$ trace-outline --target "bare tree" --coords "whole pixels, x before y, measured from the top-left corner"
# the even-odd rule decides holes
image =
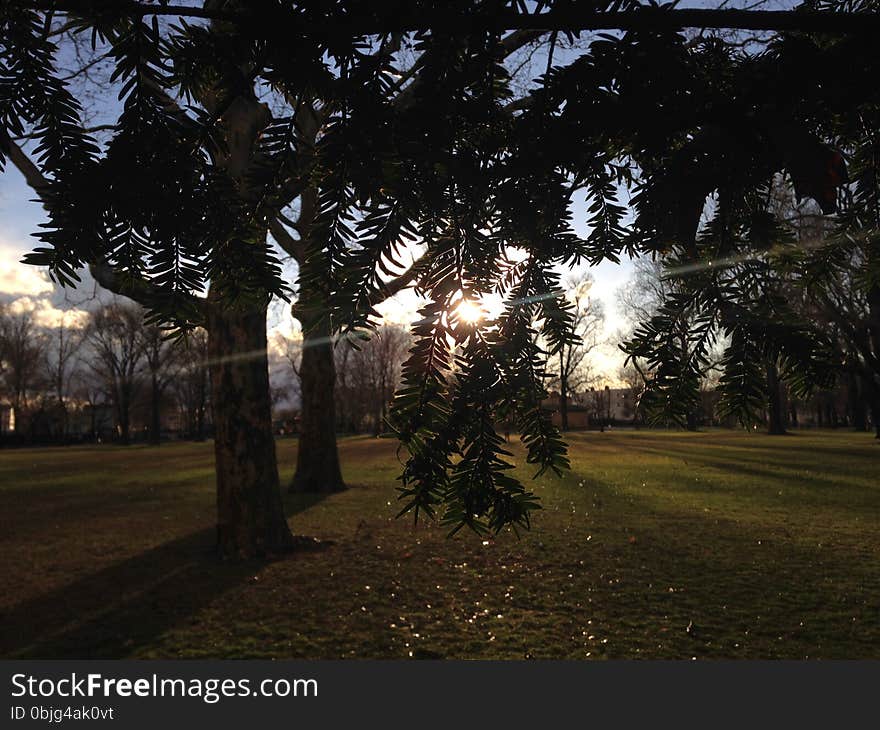
[[[8,306],[0,311],[0,377],[2,377],[2,390],[11,405],[16,433],[27,433],[31,398],[40,385],[41,364],[44,358],[45,343],[32,311],[25,309],[12,311]]]
[[[376,436],[380,435],[385,429],[388,407],[400,382],[401,368],[411,343],[411,338],[407,329],[399,325],[384,324],[357,355],[354,360],[359,372],[368,376],[367,388],[372,406],[373,430]]]
[[[108,395],[103,383],[96,378],[93,370],[89,364],[83,362],[81,356],[71,379],[71,391],[75,399],[82,404],[82,408],[87,412],[89,420],[89,439],[95,442],[101,442],[102,433],[112,426],[107,417],[106,408],[108,401]]]
[[[67,436],[69,421],[69,401],[74,376],[79,362],[77,357],[83,342],[83,333],[80,328],[69,327],[63,315],[58,324],[47,331],[45,337],[44,365],[45,378],[61,416],[59,437],[63,438]]]
[[[173,371],[172,383],[187,438],[199,441],[205,440],[207,411],[210,404],[209,398],[210,386],[207,345],[207,333],[200,327],[187,334],[186,338],[178,344],[179,352],[172,365]]]
[[[139,372],[144,360],[143,311],[140,307],[116,301],[99,309],[91,315],[87,336],[92,355],[88,361],[94,373],[100,380],[115,411],[117,435],[122,444],[130,443],[131,408],[137,391],[141,384]]]
[[[671,289],[670,279],[665,278],[663,268],[660,261],[645,257],[634,260],[633,265],[633,274],[627,283],[617,290],[617,302],[619,311],[634,325],[653,316]]]
[[[360,430],[367,408],[364,391],[360,386],[360,381],[363,375],[353,364],[357,351],[346,343],[345,346],[335,348],[333,355],[334,365],[336,372],[336,387],[334,398],[336,406],[337,430],[343,432],[355,432]]]
[[[550,386],[559,388],[559,397],[561,428],[564,431],[568,429],[568,407],[571,396],[589,384],[593,379],[589,357],[599,344],[599,338],[604,325],[604,311],[600,303],[591,297],[591,291],[594,281],[588,272],[567,280],[568,297],[573,307],[575,342],[563,346],[558,353],[558,374],[548,382]]]
[[[633,425],[638,425],[641,420],[640,400],[645,387],[643,372],[633,364],[631,363],[620,368],[619,373],[619,379],[623,385],[625,397],[625,411],[626,415],[632,418]]]
[[[161,414],[163,397],[176,374],[174,366],[176,360],[180,355],[180,350],[167,336],[166,331],[154,324],[145,324],[140,331],[141,344],[145,369],[149,380],[149,414],[148,439],[150,444],[157,445],[161,442]]]

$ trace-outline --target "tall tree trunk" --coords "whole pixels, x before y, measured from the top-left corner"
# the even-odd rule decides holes
[[[777,366],[775,362],[769,362],[767,366],[768,410],[768,433],[772,435],[782,435],[786,434],[785,411],[783,404],[783,400],[781,386],[779,379]]]
[[[130,445],[131,441],[130,434],[130,411],[127,396],[123,395],[121,399],[118,410],[119,430],[119,440],[122,445]]]
[[[206,408],[204,395],[203,394],[199,401],[196,413],[195,441],[201,442],[205,440],[205,420]]]
[[[381,435],[383,422],[383,410],[384,410],[379,398],[374,405],[374,422],[373,435],[377,438]]]
[[[858,373],[852,368],[847,371],[847,388],[848,406],[850,413],[851,425],[854,430],[861,432],[867,431],[867,405],[865,395],[860,387],[860,379]]]
[[[153,445],[160,445],[160,430],[161,426],[160,409],[160,403],[161,395],[156,373],[154,371],[151,375],[150,421],[149,438],[149,443]]]
[[[381,390],[382,394],[382,399],[380,413],[379,433],[380,435],[384,433],[388,414],[387,412],[390,399],[387,386],[384,383]]]
[[[292,492],[328,493],[342,491],[345,487],[341,473],[336,440],[336,425],[334,391],[336,377],[332,342],[329,331],[324,325],[318,325],[304,333],[300,368],[301,390],[301,413],[296,471],[290,488]]]
[[[238,309],[216,304],[208,310],[207,323],[215,444],[218,519],[217,544],[221,556],[236,559],[270,555],[289,550],[295,545],[283,509],[272,428],[269,390],[265,307]]]
[[[871,349],[874,355],[874,366],[865,375],[863,382],[868,401],[875,430],[876,438],[880,439],[880,369],[877,364],[880,353],[880,285],[875,283],[870,289],[868,294],[869,312],[868,324],[870,329]],[[876,267],[877,263],[876,248],[870,249],[872,256],[870,263]]]

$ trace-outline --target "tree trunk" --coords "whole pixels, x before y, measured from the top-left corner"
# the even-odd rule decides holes
[[[153,372],[151,378],[150,422],[149,437],[149,443],[153,445],[160,445],[160,403],[161,395],[156,373]]]
[[[206,409],[204,396],[201,396],[196,412],[195,441],[201,442],[205,440],[205,413]]]
[[[13,403],[11,410],[12,414],[12,419],[14,426],[14,432],[16,440],[23,441],[25,434],[25,421],[23,409],[18,403]]]
[[[560,395],[559,399],[560,411],[560,422],[562,431],[568,431],[568,425],[567,390],[567,376],[564,359],[565,346],[560,349]]]
[[[851,423],[850,424],[854,430],[861,432],[867,431],[867,406],[865,396],[861,391],[858,373],[851,369],[847,373],[847,392]]]
[[[304,333],[300,371],[302,401],[296,471],[290,488],[291,492],[328,493],[342,491],[345,487],[341,473],[336,440],[336,423],[334,398],[335,370],[332,341],[327,330],[321,326]]]
[[[258,306],[245,310],[216,305],[208,311],[207,323],[215,444],[218,519],[217,528],[217,546],[222,557],[237,559],[267,556],[292,549],[294,540],[285,517],[280,490],[274,439],[271,426],[271,406],[269,397],[266,322],[266,308]]]
[[[119,430],[119,440],[122,445],[130,445],[131,441],[130,436],[130,411],[127,396],[123,395],[120,402],[118,410]]]
[[[785,410],[783,406],[783,401],[777,366],[775,362],[770,362],[767,366],[768,408],[768,433],[771,435],[786,435]]]
[[[374,424],[373,435],[377,438],[381,435],[384,416],[383,413],[383,407],[381,403],[377,402],[374,408]]]

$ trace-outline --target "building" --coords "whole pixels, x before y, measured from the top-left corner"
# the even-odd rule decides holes
[[[637,404],[633,403],[634,398],[633,391],[627,388],[594,388],[569,395],[567,405],[568,429],[575,430],[632,423],[636,414]],[[561,413],[560,394],[553,390],[542,403],[542,407],[551,413],[553,424],[561,428]]]

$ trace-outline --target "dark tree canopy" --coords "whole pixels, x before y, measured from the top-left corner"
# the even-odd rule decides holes
[[[103,266],[145,293],[157,319],[185,326],[201,323],[198,294],[209,284],[226,302],[290,294],[265,233],[283,206],[307,189],[317,191],[316,214],[307,235],[298,286],[322,293],[299,310],[305,321],[357,337],[374,327],[376,294],[401,266],[401,252],[416,241],[425,249],[412,274],[416,291],[426,297],[390,422],[409,455],[400,480],[404,511],[441,515],[451,530],[527,526],[537,498],[507,473],[512,467],[495,423],[515,421],[536,473],[566,468],[565,446],[541,405],[547,360],[573,339],[571,306],[562,294],[559,268],[642,254],[657,256],[672,270],[689,272],[655,316],[639,328],[625,349],[653,370],[645,402],[670,417],[680,417],[695,396],[710,346],[726,340],[722,385],[727,409],[746,420],[757,406],[755,363],[773,358],[787,380],[802,391],[825,378],[829,354],[822,332],[797,316],[772,286],[790,239],[768,205],[773,176],[786,173],[799,193],[832,214],[844,197],[843,235],[867,235],[866,274],[877,287],[876,146],[878,56],[869,36],[855,31],[849,6],[815,2],[767,27],[786,30],[765,40],[759,52],[718,38],[693,38],[635,2],[594,3],[580,28],[574,3],[411,3],[428,20],[406,25],[362,2],[268,2],[256,14],[249,3],[213,1],[186,12],[163,4],[8,1],[0,13],[0,160],[18,153],[13,139],[32,135],[49,219],[28,262],[48,267],[58,282],[71,283],[82,266]],[[63,13],[66,31],[85,35],[112,55],[123,104],[108,144],[99,144],[80,121],[80,104],[58,76],[51,12]],[[530,14],[555,12],[548,70],[517,98],[504,60],[513,36],[541,26]],[[565,65],[552,65],[556,31],[573,37],[582,27],[624,27],[626,32],[593,36]],[[497,321],[474,324],[456,315],[459,302],[499,293],[506,303]],[[587,192],[589,235],[576,233],[572,199]],[[260,89],[272,91],[284,104],[253,114]],[[249,156],[227,154],[233,134],[254,140]],[[846,158],[858,159],[856,190],[847,187]],[[864,3],[862,29],[876,26],[876,8]],[[816,15],[827,19],[834,34],[813,34]],[[630,192],[633,222],[619,192]],[[690,347],[678,347],[684,322]],[[415,61],[401,66],[404,45]]]

